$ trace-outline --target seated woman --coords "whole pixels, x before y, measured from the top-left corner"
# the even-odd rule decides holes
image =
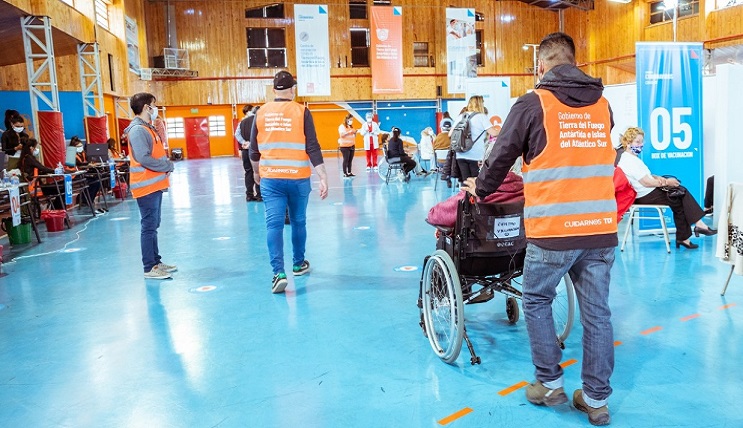
[[[679,181],[674,178],[668,178],[652,175],[649,169],[638,156],[642,150],[644,142],[644,132],[639,128],[634,127],[627,130],[621,137],[622,147],[625,151],[621,154],[618,164],[637,193],[635,204],[656,204],[669,205],[673,213],[674,221],[676,228],[676,248],[683,246],[689,249],[694,249],[699,247],[689,240],[692,232],[691,225],[695,225],[693,231],[696,236],[703,235],[715,235],[718,231],[710,228],[701,220],[705,215],[703,210],[687,191],[682,198],[669,198],[667,193],[659,188],[664,187],[680,187]]]
[[[523,191],[524,187],[522,177],[516,174],[512,168],[496,192],[479,201],[481,203],[505,203],[524,202],[524,197]],[[433,206],[429,211],[426,221],[434,226],[454,227],[456,222],[458,204],[468,193],[463,190],[455,195]]]
[[[19,168],[25,182],[32,183],[35,177],[41,174],[53,174],[55,170],[42,164],[36,159],[39,154],[38,142],[36,139],[30,138],[23,145],[19,160]]]
[[[392,135],[387,142],[387,159],[400,158],[400,160],[403,164],[403,170],[406,182],[410,180],[409,172],[413,170],[417,165],[415,161],[404,151],[402,138],[400,138],[401,130],[397,127],[393,127],[392,131]]]
[[[92,209],[100,213],[106,212],[102,209],[96,209],[96,197],[101,188],[101,184],[97,174],[90,173],[86,175],[88,187],[88,193],[93,205]],[[76,147],[77,154],[76,155],[76,167],[84,169],[89,166],[90,162],[88,161],[86,153],[85,153],[82,141],[78,137],[74,136],[71,139],[70,146]]]
[[[108,149],[108,153],[109,159],[119,159],[123,158],[123,156],[116,148],[116,143],[115,139],[111,138],[110,137],[107,141]]]

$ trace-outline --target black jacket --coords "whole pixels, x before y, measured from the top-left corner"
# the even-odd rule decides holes
[[[524,161],[527,165],[544,150],[547,142],[545,130],[543,125],[544,115],[538,95],[532,92],[520,97],[512,107],[503,125],[496,144],[477,177],[476,194],[481,197],[494,193],[503,181],[511,167],[519,156],[523,156]],[[581,107],[593,105],[602,97],[603,85],[601,80],[587,75],[573,65],[565,64],[551,68],[544,76],[536,89],[546,89],[553,93],[561,103],[574,107]],[[600,248],[614,246],[618,243],[616,234],[581,237],[529,239],[541,247],[552,250]],[[612,116],[610,125],[613,129],[614,123]]]
[[[23,130],[20,134],[11,129],[9,129],[2,133],[2,137],[0,139],[2,143],[2,150],[9,156],[15,155],[16,151],[15,147],[19,144],[22,139],[28,139],[28,136]]]
[[[388,158],[404,157],[408,155],[404,152],[403,143],[402,139],[392,137],[388,140],[387,144],[388,146],[387,150],[387,154]]]

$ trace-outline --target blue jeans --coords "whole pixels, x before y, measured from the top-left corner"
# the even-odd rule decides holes
[[[563,386],[563,371],[559,364],[563,353],[557,344],[551,304],[556,295],[556,287],[563,276],[568,272],[573,281],[580,310],[580,319],[583,326],[583,356],[581,377],[587,404],[592,407],[600,407],[606,404],[612,391],[609,380],[614,368],[614,350],[611,312],[608,305],[610,273],[614,260],[614,248],[582,249],[560,251],[548,250],[529,243],[527,247],[523,278],[523,304],[536,378],[551,389]]]
[[[140,211],[141,219],[141,244],[142,260],[144,268],[144,272],[149,272],[153,267],[161,262],[161,256],[159,255],[157,233],[161,220],[162,191],[157,191],[136,199]]]
[[[277,179],[263,178],[260,184],[265,210],[267,233],[267,242],[270,261],[274,274],[284,272],[283,232],[286,209],[288,208],[292,231],[293,265],[300,266],[304,260],[307,233],[306,232],[306,210],[311,189],[310,178],[296,180],[292,179]]]

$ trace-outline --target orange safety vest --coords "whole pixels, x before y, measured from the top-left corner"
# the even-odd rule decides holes
[[[349,134],[351,135],[341,136],[338,141],[340,147],[351,147],[355,146],[355,142],[356,136],[355,134]],[[339,132],[346,132],[353,130],[353,126],[349,127],[346,124],[341,125],[343,130],[341,131],[341,128],[339,128]]]
[[[603,96],[595,105],[577,108],[562,104],[549,90],[536,90],[544,113],[544,124],[546,143],[544,150],[523,168],[525,202],[524,215],[526,236],[530,238],[546,238],[599,235],[617,232],[617,207],[614,192],[613,178],[615,153],[610,140],[610,112],[608,102]]]
[[[309,157],[306,152],[306,147],[304,131],[304,119],[305,107],[295,102],[268,102],[256,114],[257,139],[258,149],[261,155],[259,166],[260,178],[297,179],[309,178],[311,174]]]
[[[130,164],[130,186],[133,197],[136,198],[142,197],[160,190],[166,190],[169,186],[169,181],[167,173],[154,171],[147,169],[140,164],[132,153]],[[163,144],[158,134],[149,127],[144,126],[151,135],[153,142],[153,146],[151,156],[157,159],[167,158],[167,154],[164,149]]]

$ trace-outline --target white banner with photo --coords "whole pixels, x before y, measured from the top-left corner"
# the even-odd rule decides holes
[[[475,9],[463,8],[446,8],[447,70],[447,92],[451,94],[464,93],[466,79],[477,77],[476,37],[475,28]]]
[[[297,67],[296,74],[298,96],[331,96],[328,20],[328,5],[308,5],[294,4],[296,60]]]

